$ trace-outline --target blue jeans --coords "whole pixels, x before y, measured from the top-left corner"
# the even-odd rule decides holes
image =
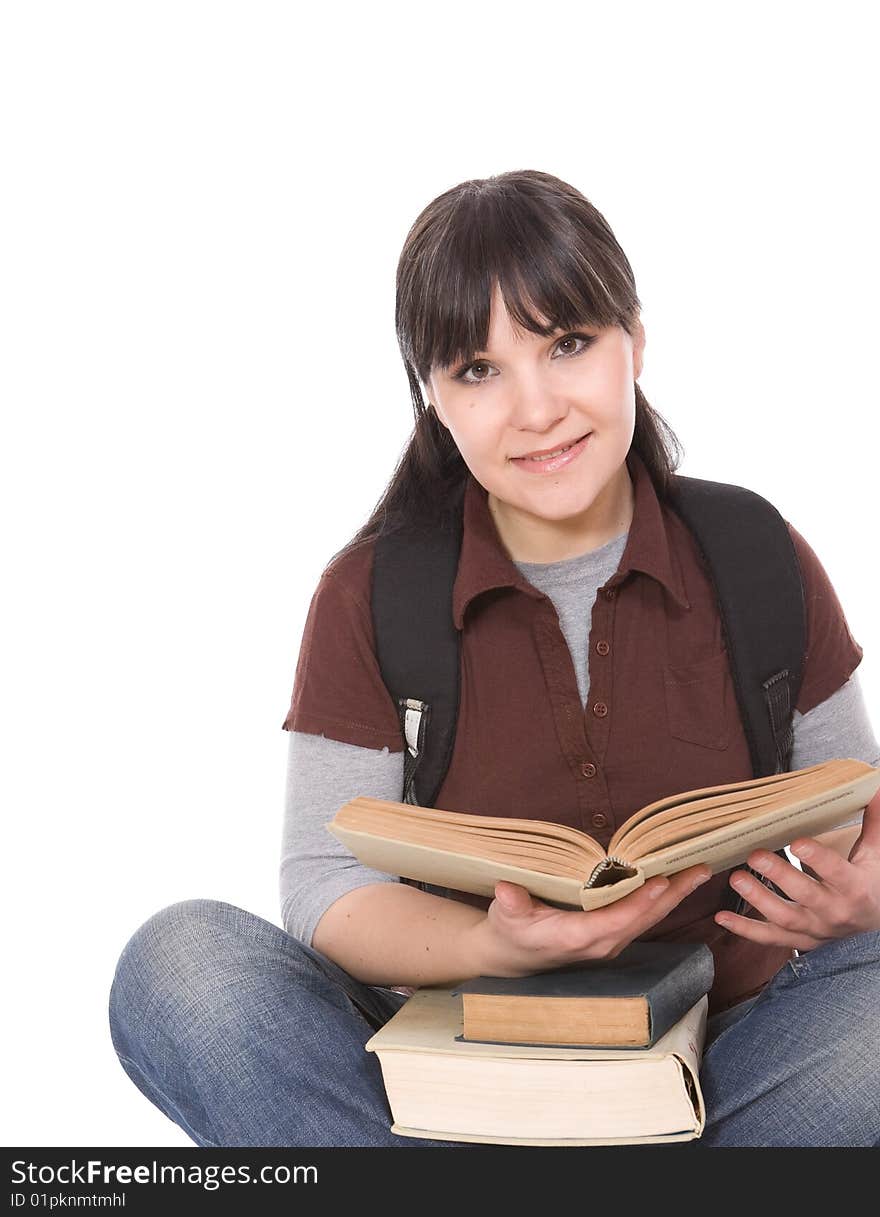
[[[199,1146],[374,1147],[482,1148],[479,1143],[428,1140],[394,1135],[378,1057],[363,1044],[407,999],[387,988],[360,983],[329,959],[266,920],[230,904],[207,898],[171,904],[148,919],[128,941],[118,961],[108,1001],[111,1038],[122,1067],[137,1087]],[[700,1076],[708,1119],[701,1139],[664,1145],[669,1149],[711,1146],[870,1146],[880,1144],[880,931],[871,931],[819,946],[783,966],[758,996],[709,1018]]]

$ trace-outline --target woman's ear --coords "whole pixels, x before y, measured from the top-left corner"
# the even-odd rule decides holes
[[[429,407],[434,413],[439,423],[443,426],[448,429],[448,426],[441,412],[433,402],[429,402]]]
[[[633,371],[634,379],[638,380],[642,370],[643,364],[643,354],[645,342],[645,333],[644,326],[640,318],[637,318],[633,336]]]
[[[448,426],[443,415],[442,411],[437,405],[435,401],[435,394],[432,381],[430,381],[426,384],[422,384],[423,397],[427,403],[427,408],[432,411],[439,422],[448,429]]]

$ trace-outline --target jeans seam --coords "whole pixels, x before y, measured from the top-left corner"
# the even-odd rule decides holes
[[[117,1052],[120,1062],[124,1062],[133,1067],[151,1088],[155,1090],[175,1113],[175,1120],[197,1143],[200,1137],[182,1114],[176,1103],[150,1078],[149,1079],[137,1062],[122,1053]],[[217,1148],[220,1146],[203,1138],[204,1147]]]

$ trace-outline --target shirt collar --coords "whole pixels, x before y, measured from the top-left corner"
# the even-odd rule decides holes
[[[453,620],[457,629],[462,630],[466,610],[471,600],[485,592],[500,587],[515,587],[537,599],[546,599],[545,595],[526,580],[506,551],[489,508],[487,491],[469,471],[464,497],[462,542],[453,593]],[[624,551],[617,571],[604,587],[614,587],[623,581],[631,571],[638,570],[657,580],[682,608],[690,609],[680,568],[672,549],[668,522],[648,471],[639,455],[631,449],[626,459],[634,490],[634,512]]]

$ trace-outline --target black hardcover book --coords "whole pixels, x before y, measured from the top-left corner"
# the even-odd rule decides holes
[[[710,949],[705,943],[633,942],[612,960],[584,960],[572,965],[517,978],[482,976],[460,983],[451,992],[462,995],[465,1031],[455,1039],[470,1041],[587,1047],[651,1047],[711,988],[714,978],[714,959]],[[486,1033],[496,1015],[510,1025],[511,1015],[527,1038],[503,1038]],[[575,1026],[583,1037],[574,1043],[567,1037]],[[506,998],[517,999],[515,1004],[487,1001],[479,999]],[[555,999],[570,999],[554,1011],[552,1003]],[[468,1033],[468,1022],[481,1029],[479,1034]]]

